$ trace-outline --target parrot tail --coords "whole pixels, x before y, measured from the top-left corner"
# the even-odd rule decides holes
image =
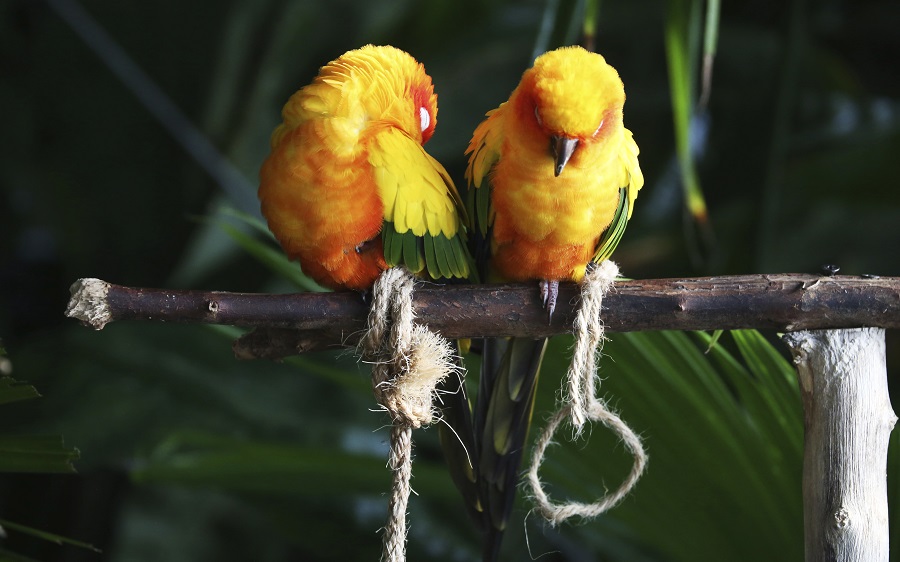
[[[513,507],[520,478],[520,466],[531,420],[540,367],[547,343],[547,339],[496,338],[483,340],[480,384],[473,412],[464,384],[459,377],[447,377],[440,392],[443,423],[439,425],[440,441],[452,480],[463,496],[467,511],[484,533],[483,562],[498,561],[503,535]]]
[[[520,466],[531,420],[540,367],[548,339],[485,339],[482,360],[482,372],[477,403],[475,408],[474,429],[479,455],[479,470],[482,499],[486,506],[484,518],[485,543],[483,553],[483,561],[490,562],[497,560],[503,535],[513,507],[520,478]]]

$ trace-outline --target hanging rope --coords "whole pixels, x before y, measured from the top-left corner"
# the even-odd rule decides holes
[[[572,361],[568,370],[560,398],[560,407],[550,420],[536,442],[527,476],[538,513],[554,526],[572,517],[593,518],[612,508],[627,495],[642,475],[647,459],[640,439],[630,427],[597,396],[599,381],[597,371],[599,359],[605,339],[601,313],[603,298],[613,285],[620,271],[614,262],[607,260],[587,271],[581,285],[581,304],[573,324],[576,341]],[[538,472],[559,425],[567,420],[572,424],[574,437],[580,436],[587,422],[600,422],[618,435],[634,458],[632,470],[617,490],[591,503],[574,502],[555,503],[550,500],[539,479]]]
[[[411,489],[412,463],[412,430],[431,423],[435,415],[433,400],[436,386],[450,373],[458,374],[459,368],[453,359],[455,351],[446,340],[415,322],[412,300],[415,278],[404,268],[396,267],[384,271],[374,285],[372,303],[368,319],[368,329],[360,344],[361,357],[372,362],[372,381],[375,398],[391,417],[389,465],[392,475],[388,521],[384,529],[382,557],[383,562],[401,562],[405,560],[406,527],[406,510]]]

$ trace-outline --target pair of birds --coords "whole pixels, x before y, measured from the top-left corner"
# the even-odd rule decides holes
[[[389,46],[368,46],[345,54],[323,67],[312,83],[296,92],[283,108],[283,122],[272,135],[270,155],[262,167],[259,194],[263,215],[288,256],[299,261],[304,272],[327,288],[367,291],[384,269],[402,264],[416,274],[433,279],[472,278],[494,281],[539,281],[543,302],[552,315],[560,280],[581,281],[588,264],[608,258],[621,238],[643,179],[638,163],[638,147],[623,124],[624,86],[616,71],[601,56],[574,46],[543,53],[527,71],[507,102],[492,110],[476,129],[468,147],[468,201],[463,202],[446,170],[422,148],[436,130],[437,105],[432,82],[421,64],[405,52]],[[450,429],[442,430],[442,443],[452,477],[485,534],[484,560],[496,560],[515,496],[545,340],[486,340],[482,352],[482,375],[474,405],[456,378],[450,376],[442,414]],[[478,243],[470,259],[467,237]]]

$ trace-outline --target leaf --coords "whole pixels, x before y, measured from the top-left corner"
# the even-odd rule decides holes
[[[102,551],[91,544],[44,531],[26,526],[3,519],[0,519],[0,527],[11,530],[61,545],[70,545],[100,553]],[[0,560],[5,560],[2,549],[0,551]]]
[[[275,242],[275,237],[269,229],[266,223],[258,217],[238,210],[228,206],[225,206],[219,209],[219,213],[224,216],[234,218],[250,226],[265,237]]]
[[[706,351],[707,354],[714,348],[725,331],[726,330],[715,330],[712,335],[710,339],[709,345]]]
[[[39,397],[41,396],[38,392],[35,387],[18,381],[8,376],[0,377],[0,405]]]
[[[167,483],[215,488],[257,496],[287,497],[345,498],[360,494],[380,495],[390,488],[390,471],[385,467],[387,448],[383,455],[347,452],[328,444],[314,446],[244,440],[204,433],[184,431],[173,434],[159,445],[146,459],[137,463],[131,475],[138,483]],[[455,490],[447,489],[443,467],[438,468],[420,463],[415,468],[416,490],[455,499]]]
[[[665,32],[665,42],[669,73],[673,115],[675,127],[676,145],[686,205],[695,221],[705,224],[707,217],[707,207],[700,185],[691,151],[691,118],[694,102],[694,86],[699,30],[699,3],[683,0],[671,0],[668,4]]]
[[[661,553],[664,560],[745,560],[802,558],[802,515],[800,470],[802,455],[802,413],[796,386],[791,380],[791,367],[757,331],[734,333],[741,357],[732,356],[721,344],[713,347],[709,355],[703,354],[711,339],[709,335],[668,332],[613,334],[605,346],[600,369],[602,395],[643,438],[650,457],[650,467],[629,498],[595,523],[571,530],[602,554],[611,546],[638,536],[643,546]],[[617,486],[630,468],[631,459],[611,434],[598,424],[586,443],[564,443],[550,450],[542,473],[555,497],[589,502]],[[547,374],[563,372],[568,362],[567,338],[555,338],[542,370]],[[553,405],[559,381],[547,376],[542,382],[535,420]]]
[[[75,469],[72,463],[80,457],[78,449],[65,448],[62,437],[47,435],[4,436],[0,435],[0,472],[49,473],[74,473]]]
[[[230,237],[250,254],[273,271],[287,279],[302,289],[309,291],[316,291],[320,292],[326,290],[304,275],[296,263],[290,261],[281,250],[273,247],[249,235],[226,223],[222,222],[220,226]]]
[[[283,363],[297,367],[301,373],[319,377],[346,389],[367,396],[371,394],[371,383],[369,379],[336,364],[329,355],[315,354],[308,355],[296,355],[282,359]],[[243,334],[244,330],[233,326],[215,325],[207,325],[205,328],[222,336],[232,342]]]
[[[720,0],[709,0],[706,5],[705,25],[704,30],[703,64],[701,86],[701,92],[698,104],[703,111],[706,108],[711,94],[711,87],[713,64],[717,46],[720,16]]]

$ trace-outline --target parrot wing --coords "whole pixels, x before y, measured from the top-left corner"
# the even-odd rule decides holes
[[[466,152],[469,156],[469,161],[466,172],[469,188],[466,204],[468,215],[472,219],[475,231],[479,232],[486,238],[489,227],[492,222],[491,203],[491,190],[488,182],[491,169],[499,159],[503,140],[502,128],[502,121],[504,114],[505,103],[497,108],[487,113],[487,117],[475,130]]]
[[[619,193],[619,202],[612,221],[599,239],[595,253],[592,259],[593,262],[598,264],[610,257],[621,239],[627,225],[630,210],[627,187],[622,187]]]
[[[609,258],[617,246],[622,237],[632,213],[637,195],[644,183],[644,179],[638,163],[638,156],[639,150],[630,130],[624,128],[624,137],[623,148],[619,153],[620,175],[620,182],[619,202],[612,221],[598,241],[596,250],[592,262],[599,263]]]
[[[470,245],[478,272],[482,280],[488,280],[489,276],[487,271],[490,260],[490,234],[493,221],[493,214],[490,179],[491,170],[499,160],[503,141],[502,124],[505,103],[487,113],[487,117],[475,130],[466,152],[470,156],[466,172],[468,187],[466,195],[466,207],[472,239]]]
[[[401,264],[416,274],[426,270],[430,278],[464,278],[469,276],[470,266],[463,223],[466,219],[464,205],[452,181],[443,166],[428,154],[420,144],[398,129],[384,126],[374,134],[369,154],[369,162],[373,167],[376,186],[384,207],[384,221],[382,232],[385,261],[390,266]]]

